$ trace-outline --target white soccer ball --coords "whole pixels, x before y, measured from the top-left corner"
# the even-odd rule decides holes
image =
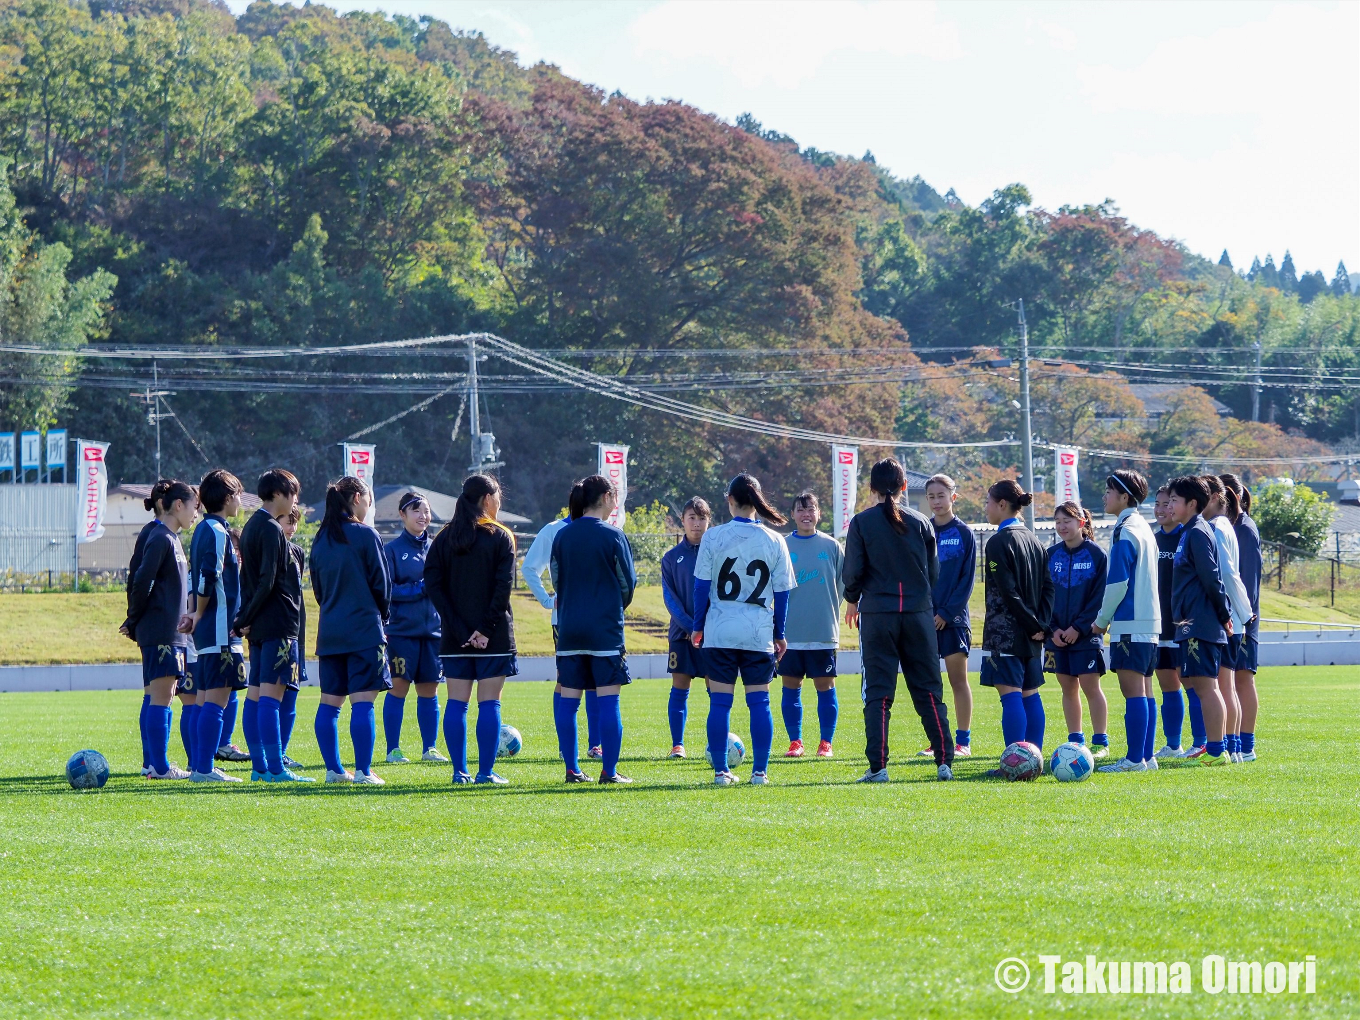
[[[1059,782],[1081,782],[1090,778],[1094,769],[1094,759],[1092,754],[1084,745],[1069,742],[1059,745],[1054,751],[1049,764],[1049,771]]]
[[[522,738],[520,732],[514,727],[504,724],[501,728],[497,757],[512,757],[519,753],[522,747]]]
[[[745,752],[744,744],[737,734],[729,732],[727,740],[726,758],[728,770],[738,767],[744,758]],[[705,759],[709,765],[713,765],[710,749],[706,745],[705,750]]]

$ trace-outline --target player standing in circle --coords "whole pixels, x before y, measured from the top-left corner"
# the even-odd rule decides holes
[[[1108,707],[1099,682],[1107,667],[1100,632],[1092,630],[1100,610],[1106,572],[1106,554],[1093,540],[1094,531],[1089,513],[1075,502],[1067,501],[1056,506],[1054,516],[1055,530],[1061,540],[1047,549],[1047,569],[1054,588],[1053,608],[1045,644],[1044,671],[1054,673],[1059,681],[1069,742],[1083,744],[1081,694],[1085,692],[1091,715],[1093,732],[1092,755],[1100,758],[1108,754]]]
[[[858,782],[888,783],[888,734],[899,666],[932,750],[939,780],[951,780],[954,748],[940,674],[932,594],[939,576],[934,532],[927,517],[898,504],[907,487],[903,466],[891,458],[874,463],[869,482],[877,504],[855,514],[848,527],[843,575],[847,625],[859,629],[868,769]]]
[[[1161,626],[1161,614],[1158,596],[1158,547],[1152,531],[1138,509],[1147,496],[1148,481],[1136,471],[1117,469],[1109,475],[1103,501],[1106,514],[1117,514],[1101,608],[1091,632],[1110,634],[1111,668],[1116,674],[1126,703],[1125,722],[1129,750],[1123,759],[1100,768],[1106,772],[1129,772],[1155,770],[1156,701],[1153,695],[1152,681]]]
[[[234,743],[234,734],[241,700],[236,690],[231,690],[223,713],[220,743],[215,755],[216,760],[234,762],[251,761],[251,755],[240,750]],[[238,567],[238,580],[241,561],[240,545],[241,527],[228,527],[228,536],[233,547]],[[286,767],[293,767],[285,762]]]
[[[1157,585],[1161,624],[1155,665],[1155,675],[1162,694],[1161,718],[1166,744],[1154,755],[1158,759],[1175,759],[1183,756],[1181,738],[1187,703],[1182,697],[1178,665],[1179,653],[1175,637],[1175,620],[1172,612],[1173,568],[1174,555],[1182,533],[1182,526],[1169,516],[1170,487],[1168,483],[1160,487],[1156,494],[1154,514],[1159,526],[1152,533],[1158,549]],[[1203,723],[1197,696],[1189,692],[1193,699],[1192,725],[1202,730]]]
[[[1219,476],[1226,488],[1232,490],[1239,500],[1240,511],[1233,523],[1239,546],[1239,576],[1248,594],[1252,611],[1234,667],[1234,685],[1241,712],[1239,762],[1255,761],[1254,739],[1259,706],[1255,682],[1258,661],[1259,597],[1263,565],[1259,530],[1250,515],[1251,495],[1235,474],[1226,473]]]
[[[518,674],[511,597],[515,565],[514,535],[497,520],[501,505],[501,487],[493,476],[475,473],[465,480],[452,520],[436,537],[427,554],[424,571],[425,588],[441,620],[441,657],[447,692],[443,733],[453,765],[452,784],[505,784],[509,781],[494,771],[502,727],[501,696],[506,678]],[[469,774],[467,759],[467,716],[474,683],[477,689],[478,713],[475,730],[478,753],[478,769],[475,778]]]
[[[1204,515],[1213,527],[1217,544],[1220,573],[1232,615],[1232,630],[1228,636],[1226,653],[1220,669],[1219,684],[1225,704],[1225,732],[1226,750],[1233,762],[1238,762],[1240,754],[1241,707],[1235,686],[1235,669],[1240,656],[1246,629],[1254,614],[1249,594],[1240,577],[1239,568],[1240,551],[1233,523],[1241,512],[1236,493],[1226,488],[1216,475],[1207,475],[1202,477],[1210,493],[1210,500]]]
[[[279,709],[281,758],[284,768],[293,771],[304,767],[287,754],[296,719],[296,704],[301,685],[308,682],[306,653],[307,619],[305,598],[300,598],[298,610],[298,636],[294,644],[297,669],[293,676],[284,681],[284,690]],[[302,517],[302,508],[296,505],[277,519],[284,533],[292,559],[289,586],[301,593],[307,572],[307,556],[301,546],[292,541]]]
[[[782,538],[757,520],[757,515],[772,524],[783,525],[788,520],[769,504],[756,477],[743,473],[732,478],[725,495],[732,520],[708,530],[702,539],[695,573],[693,646],[704,649],[704,661],[708,670],[710,705],[706,728],[707,742],[715,773],[715,786],[733,786],[741,780],[727,767],[726,752],[736,680],[741,677],[750,714],[753,758],[752,784],[768,784],[768,763],[773,740],[773,723],[768,688],[786,648],[785,632],[789,594],[795,583],[788,550]]]
[[[153,516],[152,520],[143,526],[135,540],[127,571],[125,587],[126,596],[130,601],[135,576],[140,565],[147,539],[159,527],[159,521]],[[141,775],[146,776],[150,771],[150,763],[148,739],[148,714],[152,709],[149,688],[144,693],[139,719],[142,753]],[[172,482],[162,478],[153,485],[149,494],[143,501],[144,507],[147,511],[155,512],[163,495],[167,492]],[[126,623],[120,627],[119,632],[135,641]]]
[[[1005,479],[989,487],[985,504],[986,519],[998,529],[984,546],[985,615],[980,684],[995,688],[1000,696],[1004,745],[1026,740],[1042,750],[1046,716],[1038,689],[1044,684],[1041,655],[1046,620],[1050,619],[1055,595],[1042,545],[1018,518],[1023,507],[1031,504],[1034,497],[1013,480]],[[987,772],[988,776],[1001,776],[999,768]]]
[[[967,673],[968,653],[971,646],[971,622],[968,608],[976,575],[976,544],[972,529],[955,515],[953,509],[957,496],[957,483],[946,474],[936,474],[927,481],[925,491],[927,503],[932,513],[932,526],[936,539],[939,575],[932,592],[938,657],[944,662],[952,693],[955,712],[955,757],[971,756],[971,736],[972,696]],[[918,753],[928,757],[934,753],[928,747]]]
[[[206,513],[192,535],[190,562],[192,601],[193,640],[198,658],[196,665],[198,717],[194,760],[190,764],[192,782],[240,782],[239,777],[229,776],[212,764],[221,744],[223,714],[232,692],[246,688],[246,671],[241,639],[231,631],[240,598],[239,563],[225,522],[239,511],[243,486],[231,472],[219,469],[208,472],[199,485],[199,499]]]
[[[838,716],[836,682],[840,608],[843,597],[842,550],[835,538],[817,531],[821,511],[815,494],[806,490],[794,498],[792,510],[796,531],[785,538],[795,578],[795,589],[790,593],[786,623],[787,649],[779,661],[778,672],[782,680],[781,714],[791,743],[785,757],[803,757],[801,687],[804,677],[812,677],[816,691],[819,732],[818,757],[833,758],[833,742]]]
[[[409,763],[400,746],[405,700],[412,685],[417,691],[416,716],[422,744],[422,761],[448,762],[436,749],[439,732],[438,686],[443,680],[439,657],[441,633],[440,618],[425,589],[424,571],[427,555],[433,540],[427,532],[432,516],[429,501],[419,492],[409,491],[399,499],[399,513],[404,529],[383,547],[392,584],[392,608],[386,631],[388,658],[393,687],[384,697],[383,719],[388,764]]]
[[[596,690],[603,758],[600,784],[627,784],[632,780],[617,771],[623,731],[620,703],[621,687],[630,683],[624,643],[624,611],[631,602],[638,582],[630,548],[622,530],[606,522],[619,503],[611,481],[595,474],[574,485],[569,502],[571,521],[554,539],[551,555],[551,573],[559,610],[559,637],[556,659],[558,678],[563,690],[555,722],[568,784],[591,781],[579,768],[576,715],[584,690]]]
[[[311,548],[310,569],[313,590],[319,605],[317,643],[321,697],[314,723],[315,735],[327,769],[326,783],[385,784],[371,769],[376,736],[375,702],[378,694],[391,689],[384,625],[390,610],[391,582],[381,540],[375,529],[363,523],[373,497],[365,482],[353,477],[342,477],[327,488],[323,520]],[[355,758],[355,771],[350,774],[341,764],[338,725],[340,712],[347,697],[351,704],[350,732]]]
[[[1173,585],[1172,610],[1179,652],[1179,670],[1182,682],[1197,695],[1203,711],[1207,737],[1204,753],[1187,755],[1183,760],[1194,765],[1221,766],[1232,762],[1224,750],[1225,702],[1219,690],[1219,670],[1232,628],[1232,614],[1220,574],[1214,529],[1200,514],[1210,501],[1210,493],[1202,478],[1185,475],[1171,482],[1168,515],[1184,528],[1173,561]]]
[[[693,611],[694,571],[701,541],[711,522],[712,512],[706,500],[696,496],[686,502],[681,512],[682,538],[661,557],[662,595],[670,616],[668,637],[669,651],[668,667],[673,681],[668,704],[668,718],[673,746],[668,758],[685,759],[684,736],[687,720],[688,700],[692,679],[706,677],[702,650],[695,648],[689,639],[694,628]]]
[[[189,564],[177,534],[194,522],[198,501],[192,487],[179,480],[156,483],[159,496],[155,503],[156,520],[142,544],[141,557],[130,569],[127,617],[119,631],[137,643],[141,651],[144,686],[148,694],[147,723],[148,779],[189,779],[191,773],[167,761],[174,698],[188,682],[187,692],[192,692],[192,683],[189,679],[187,655],[192,619],[188,614]]]

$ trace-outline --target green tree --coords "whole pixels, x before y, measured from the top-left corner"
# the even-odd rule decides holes
[[[1326,539],[1335,509],[1324,497],[1308,487],[1300,485],[1289,486],[1277,483],[1265,486],[1261,491],[1253,496],[1251,516],[1256,521],[1263,540],[1278,543],[1312,554],[1317,554]]]

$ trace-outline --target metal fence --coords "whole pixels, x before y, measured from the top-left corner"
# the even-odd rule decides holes
[[[12,579],[57,577],[64,573],[69,591],[76,556],[75,525],[77,491],[75,485],[0,485],[0,586],[9,587],[14,583]]]
[[[1326,601],[1333,607],[1337,606],[1339,599],[1344,607],[1360,609],[1360,566],[1344,561],[1339,554],[1331,556],[1319,555],[1278,543],[1262,542],[1263,572],[1262,586],[1316,602]]]

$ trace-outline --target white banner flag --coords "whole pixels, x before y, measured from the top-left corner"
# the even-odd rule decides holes
[[[1081,505],[1078,480],[1078,449],[1069,447],[1054,447],[1055,459],[1055,502],[1060,503],[1070,501]]]
[[[344,455],[344,474],[361,480],[368,486],[370,498],[370,504],[364,523],[373,526],[375,519],[375,508],[376,498],[373,492],[373,471],[376,446],[368,444],[356,444],[344,443],[343,447]]]
[[[109,444],[91,441],[76,440],[76,462],[79,473],[79,518],[77,522],[77,543],[91,543],[101,538],[104,533],[103,520],[107,498],[107,481],[106,454]]]
[[[835,538],[844,538],[848,532],[849,522],[855,512],[857,489],[858,448],[851,446],[833,446],[832,451],[833,532]]]
[[[598,472],[614,485],[617,497],[617,504],[614,510],[606,519],[607,523],[622,528],[625,520],[625,505],[627,493],[627,467],[626,463],[629,447],[624,445],[598,443]]]

